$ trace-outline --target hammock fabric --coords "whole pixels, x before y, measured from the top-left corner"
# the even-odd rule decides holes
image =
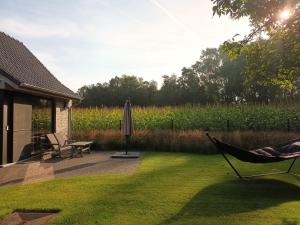
[[[224,158],[234,171],[239,178],[248,178],[267,175],[271,174],[290,173],[291,170],[296,160],[300,155],[300,139],[295,139],[283,144],[273,147],[267,147],[251,150],[247,150],[236,147],[223,142],[211,136],[207,133],[207,135],[212,142],[220,152]],[[287,171],[281,171],[273,173],[248,176],[242,176],[229,160],[225,154],[227,153],[242,161],[246,162],[255,163],[267,163],[278,162],[286,160],[293,159],[293,160]]]
[[[293,142],[275,147],[266,147],[253,150],[246,150],[227,144],[216,139],[215,140],[214,138],[216,147],[221,151],[225,152],[235,157],[240,160],[245,162],[258,163],[269,163],[282,161],[295,158],[300,156],[300,141],[293,141]]]

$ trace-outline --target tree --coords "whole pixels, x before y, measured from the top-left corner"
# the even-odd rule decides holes
[[[199,77],[201,86],[204,90],[206,103],[216,103],[219,101],[221,92],[220,91],[223,85],[223,81],[221,77],[219,76],[219,72],[222,65],[222,59],[219,50],[216,48],[208,48],[205,50],[203,50],[199,61],[196,62],[192,67],[195,72]]]
[[[134,76],[124,75],[120,77],[117,76],[113,78],[107,83],[100,84],[88,86],[81,87],[78,92],[83,99],[81,103],[82,106],[103,106],[101,105],[110,106],[123,106],[126,99],[131,98],[135,105],[150,105],[154,103],[155,96],[157,95],[157,83],[154,81],[145,81],[141,78]]]
[[[159,98],[158,103],[161,105],[175,105],[180,104],[179,97],[181,94],[181,90],[179,85],[178,82],[177,76],[173,74],[173,75],[170,76],[166,75],[163,76],[163,83],[161,88],[159,92]]]
[[[239,55],[236,59],[232,60],[222,51],[222,47],[220,47],[219,51],[221,52],[222,58],[222,65],[219,70],[218,73],[221,78],[223,81],[223,86],[221,90],[221,101],[224,102],[228,103],[237,102],[242,102],[246,100],[245,76],[244,72],[245,64],[245,57],[243,54]]]
[[[210,0],[214,3],[213,10],[213,14],[220,16],[225,15],[229,15],[233,19],[239,19],[243,17],[248,17],[251,25],[252,29],[251,33],[246,37],[244,41],[250,41],[257,34],[264,32],[268,33],[273,31],[279,28],[288,29],[294,29],[295,25],[297,28],[299,25],[300,9],[299,0]],[[288,18],[281,19],[280,14],[284,11],[288,12],[291,16]]]
[[[246,79],[245,84],[248,90],[248,94],[252,95],[256,95],[258,99],[271,101],[277,98],[282,99],[292,98],[299,90],[296,82],[300,76],[299,65],[299,61],[300,53],[299,49],[300,41],[300,7],[299,0],[212,0],[214,4],[213,10],[216,15],[230,15],[231,18],[238,19],[245,16],[249,18],[252,28],[251,33],[241,41],[237,41],[233,40],[224,42],[223,46],[223,50],[233,59],[242,53],[245,57],[245,73]],[[262,32],[265,32],[268,36],[267,40],[253,39]],[[289,18],[281,19],[279,15],[284,11],[290,14]]]
[[[181,91],[180,102],[184,104],[191,103],[191,104],[204,103],[204,90],[202,86],[200,84],[200,78],[197,74],[192,68],[188,68],[184,67],[182,70],[182,74],[181,75],[178,79],[178,84]]]

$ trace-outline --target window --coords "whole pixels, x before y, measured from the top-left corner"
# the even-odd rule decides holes
[[[33,98],[32,99],[32,140],[34,144],[34,148],[36,151],[38,147],[39,148],[40,137],[53,132],[53,114],[52,116],[53,111],[52,108],[53,104],[52,100],[44,99],[35,97]]]
[[[33,135],[41,135],[45,134],[53,132],[52,131],[52,102],[51,100],[43,99],[34,99],[32,107],[32,129]]]

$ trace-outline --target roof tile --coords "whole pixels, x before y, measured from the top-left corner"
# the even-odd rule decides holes
[[[37,88],[49,93],[54,94],[58,94],[64,97],[79,99],[79,96],[72,91],[57,80],[51,72],[32,54],[24,44],[0,31],[0,69],[13,81],[18,85],[24,87],[29,86]]]

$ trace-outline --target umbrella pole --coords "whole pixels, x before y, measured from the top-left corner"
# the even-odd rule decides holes
[[[128,153],[128,148],[130,140],[130,136],[128,135],[126,135],[126,142],[125,146],[126,156]]]

